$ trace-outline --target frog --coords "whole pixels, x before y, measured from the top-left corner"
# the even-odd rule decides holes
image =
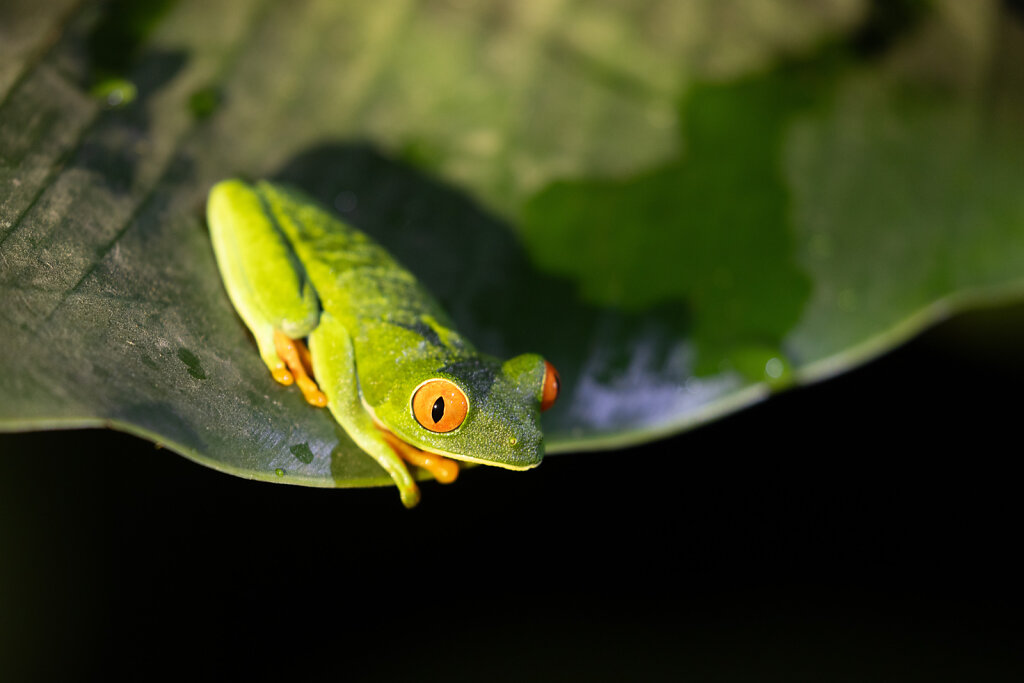
[[[422,497],[413,473],[419,468],[443,484],[457,480],[461,464],[479,464],[524,471],[540,464],[545,453],[540,414],[550,408],[558,397],[562,380],[553,365],[538,353],[523,353],[504,361],[476,350],[429,291],[379,243],[294,187],[276,182],[229,178],[214,184],[207,197],[207,223],[218,269],[230,302],[254,339],[261,360],[277,383],[298,388],[308,405],[326,409],[357,446],[380,465],[397,487],[403,504],[411,509]]]

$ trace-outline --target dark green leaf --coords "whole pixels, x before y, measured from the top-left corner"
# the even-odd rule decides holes
[[[551,452],[640,442],[671,433],[765,397],[778,388],[827,376],[881,352],[956,308],[1019,294],[1024,284],[1024,34],[1019,17],[997,4],[780,2],[758,11],[738,11],[739,2],[547,3],[288,3],[179,0],[125,13],[121,3],[6,3],[0,11],[0,256],[0,427],[12,430],[103,424],[141,434],[215,468],[253,478],[321,486],[387,484],[383,472],[320,412],[272,382],[220,284],[202,217],[205,192],[226,176],[266,177],[296,185],[387,246],[440,298],[467,336],[496,356],[537,350],[561,369],[564,396],[544,418]]]

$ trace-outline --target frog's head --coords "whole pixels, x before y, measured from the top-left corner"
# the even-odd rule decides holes
[[[544,454],[543,436],[539,425],[540,413],[553,403],[559,391],[559,377],[553,366],[538,354],[524,354],[504,362],[485,356],[476,355],[438,367],[425,361],[418,361],[402,374],[407,378],[393,387],[385,401],[372,409],[379,423],[399,439],[419,449],[455,459],[519,470],[531,468],[539,464]]]

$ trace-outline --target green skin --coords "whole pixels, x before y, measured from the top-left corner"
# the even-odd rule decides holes
[[[281,364],[273,342],[275,329],[294,339],[307,337],[313,372],[328,401],[327,407],[353,440],[385,469],[397,484],[405,506],[417,504],[420,493],[405,463],[386,442],[374,420],[404,442],[419,449],[453,459],[522,470],[539,465],[545,452],[539,418],[546,362],[537,354],[524,354],[503,362],[479,353],[454,330],[447,315],[421,285],[380,246],[296,191],[262,181],[253,186],[238,180],[224,180],[212,188],[207,204],[208,222],[220,272],[234,306],[255,337],[262,358],[271,370]],[[446,434],[429,431],[416,420],[410,403],[415,389],[426,379],[444,378],[456,384],[468,400],[468,411],[462,425]]]

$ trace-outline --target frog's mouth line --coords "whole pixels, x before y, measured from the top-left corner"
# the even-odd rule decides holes
[[[410,448],[420,451],[420,452],[471,464],[492,466],[515,471],[525,471],[536,467],[539,463],[527,466],[517,466],[509,465],[504,463],[477,458],[460,454],[455,454],[441,450],[428,447],[417,446],[410,443],[389,429],[373,416],[375,426],[380,430],[390,435]]]
[[[437,450],[426,448],[414,447],[424,452],[459,461],[477,465],[486,465],[514,471],[525,471],[536,467],[539,463],[526,466],[514,466],[503,463],[475,458],[469,456],[452,454]],[[395,438],[401,438],[396,436]]]

